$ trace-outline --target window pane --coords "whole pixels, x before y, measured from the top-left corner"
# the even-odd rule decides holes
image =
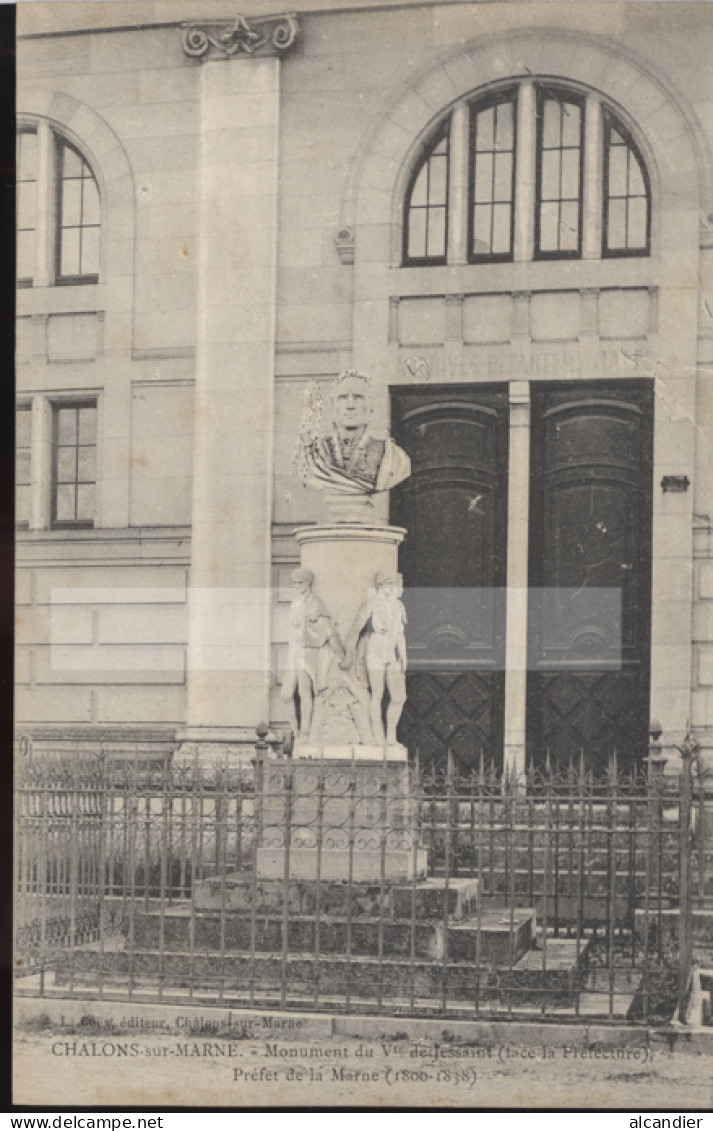
[[[93,406],[79,408],[79,431],[78,435],[80,444],[94,443],[96,436],[96,408]]]
[[[579,199],[580,183],[580,150],[564,150],[562,153],[562,198]]]
[[[512,153],[498,153],[495,159],[495,199],[501,201],[510,201],[512,196]]]
[[[540,237],[539,246],[542,251],[554,251],[558,250],[558,205],[543,203],[540,208]]]
[[[76,443],[77,431],[77,410],[73,407],[57,409],[58,426],[57,435],[59,444],[72,444]]]
[[[96,479],[96,449],[93,445],[86,447],[81,447],[78,452],[78,481],[86,483],[90,482],[93,483]]]
[[[492,251],[491,244],[491,235],[492,207],[489,205],[479,205],[475,207],[474,220],[474,230],[473,253],[476,255],[488,254]]]
[[[643,176],[638,162],[634,153],[630,149],[629,154],[629,180],[628,191],[631,196],[646,196],[646,191]]]
[[[492,250],[494,254],[505,254],[510,252],[511,248],[511,209],[509,204],[502,204],[494,206],[493,225],[493,245]]]
[[[564,103],[562,110],[562,118],[563,134],[562,145],[569,146],[579,147],[581,135],[581,110],[579,106],[573,103]]]
[[[100,220],[100,212],[98,191],[94,180],[90,177],[83,180],[83,199],[82,218],[85,225],[99,224]]]
[[[607,246],[611,249],[621,249],[626,247],[626,201],[622,199],[613,199],[609,201],[607,232]]]
[[[18,450],[16,454],[16,485],[28,485],[30,482],[30,450]]]
[[[430,256],[441,256],[445,254],[445,209],[440,208],[438,209],[429,209],[428,214],[428,237],[427,254]]]
[[[552,99],[545,99],[543,106],[543,144],[545,148],[555,148],[560,146],[560,120],[561,114],[559,104]]]
[[[76,479],[76,449],[73,445],[72,447],[59,447],[57,450],[56,473],[58,482],[63,483],[74,482]]]
[[[19,279],[32,279],[34,272],[36,240],[35,233],[33,230],[17,232],[17,274]]]
[[[493,148],[494,142],[494,108],[490,107],[476,114],[476,150],[489,150]]]
[[[93,520],[95,512],[95,488],[94,484],[80,484],[77,489],[77,518],[83,520]]]
[[[82,182],[79,180],[69,180],[63,182],[62,191],[62,206],[61,217],[63,227],[78,226],[81,222],[81,204]]]
[[[492,198],[492,185],[493,157],[491,154],[483,153],[477,155],[475,169],[475,202],[489,202]]]
[[[80,230],[77,228],[63,229],[61,236],[61,247],[60,274],[65,276],[76,275],[80,274]]]
[[[439,142],[432,151],[432,155],[443,155],[447,154],[448,147],[447,146],[447,137],[444,135]]]
[[[431,159],[430,164],[429,191],[429,204],[433,205],[446,204],[446,190],[447,162],[445,157],[439,156]]]
[[[82,174],[82,168],[83,162],[77,153],[69,146],[65,144],[61,146],[62,162],[62,176],[65,178],[79,178]]]
[[[16,432],[15,439],[17,448],[26,447],[30,445],[31,437],[31,412],[29,408],[19,408],[16,413]]]
[[[497,104],[496,111],[496,148],[499,150],[512,149],[513,145],[513,103],[509,102]]]
[[[58,486],[56,493],[56,519],[59,521],[67,521],[75,519],[75,488],[72,484],[71,486]]]
[[[427,164],[425,162],[414,183],[411,196],[411,206],[424,206],[427,202]]]
[[[625,196],[627,191],[627,164],[628,150],[622,146],[609,146],[609,165],[608,188],[609,194],[615,196]]]
[[[577,251],[579,242],[579,233],[578,229],[579,215],[579,207],[576,201],[569,202],[565,201],[561,204],[560,223],[560,250],[567,251]]]
[[[426,208],[415,209],[411,208],[408,220],[408,255],[413,258],[423,258],[426,254]]]
[[[99,275],[100,229],[97,227],[82,229],[82,235],[81,258],[80,270],[82,275]]]
[[[542,152],[541,181],[541,199],[546,200],[555,200],[559,198],[560,192],[560,150]]]
[[[29,523],[31,501],[30,490],[30,486],[17,486],[15,496],[15,519],[16,523]]]
[[[645,198],[637,198],[629,200],[629,220],[628,247],[634,249],[645,248],[647,243],[647,202]]]

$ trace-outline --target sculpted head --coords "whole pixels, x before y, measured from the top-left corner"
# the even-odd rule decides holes
[[[338,377],[333,391],[334,417],[336,425],[340,431],[352,432],[363,427],[367,424],[372,411],[372,397],[369,379],[355,370],[347,370]]]
[[[312,571],[305,569],[296,569],[291,575],[291,580],[298,589],[300,593],[304,593],[311,588],[314,578]]]
[[[380,571],[375,575],[375,586],[378,592],[388,596],[395,595],[401,597],[403,590],[403,579],[401,574],[388,575]]]

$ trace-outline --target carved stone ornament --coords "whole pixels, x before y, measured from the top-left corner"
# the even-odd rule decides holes
[[[349,227],[342,227],[337,232],[335,236],[335,244],[341,265],[350,265],[354,263],[354,231]]]
[[[194,21],[182,25],[183,50],[188,56],[199,58],[209,54],[227,56],[283,53],[293,45],[299,32],[299,21],[297,15],[289,13],[278,15],[249,18],[239,15],[233,20]]]

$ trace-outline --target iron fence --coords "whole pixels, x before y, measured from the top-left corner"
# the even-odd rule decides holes
[[[510,775],[482,760],[467,772],[452,762],[427,768],[382,762],[310,763],[270,754],[261,740],[253,763],[234,769],[98,757],[47,758],[20,766],[17,788],[16,817],[17,970],[20,992],[34,994],[426,1015],[651,1021],[670,1019],[677,1006],[684,1014],[691,955],[690,915],[699,861],[691,814],[702,800],[693,795],[689,759],[679,776],[619,769],[613,759],[606,774],[595,777],[580,763]]]

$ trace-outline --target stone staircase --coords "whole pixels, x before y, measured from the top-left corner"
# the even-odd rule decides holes
[[[136,990],[159,983],[164,989],[192,987],[194,991],[239,999],[275,998],[284,983],[289,1001],[338,1002],[346,997],[354,1004],[430,1002],[436,1006],[444,1000],[493,1007],[573,1007],[587,963],[588,941],[571,938],[541,940],[533,908],[504,909],[480,898],[478,880],[433,878],[386,888],[384,902],[379,884],[290,881],[285,908],[283,883],[235,873],[197,883],[193,902],[137,910],[110,945],[93,944],[60,957],[54,968],[56,985],[119,987],[129,983]]]

